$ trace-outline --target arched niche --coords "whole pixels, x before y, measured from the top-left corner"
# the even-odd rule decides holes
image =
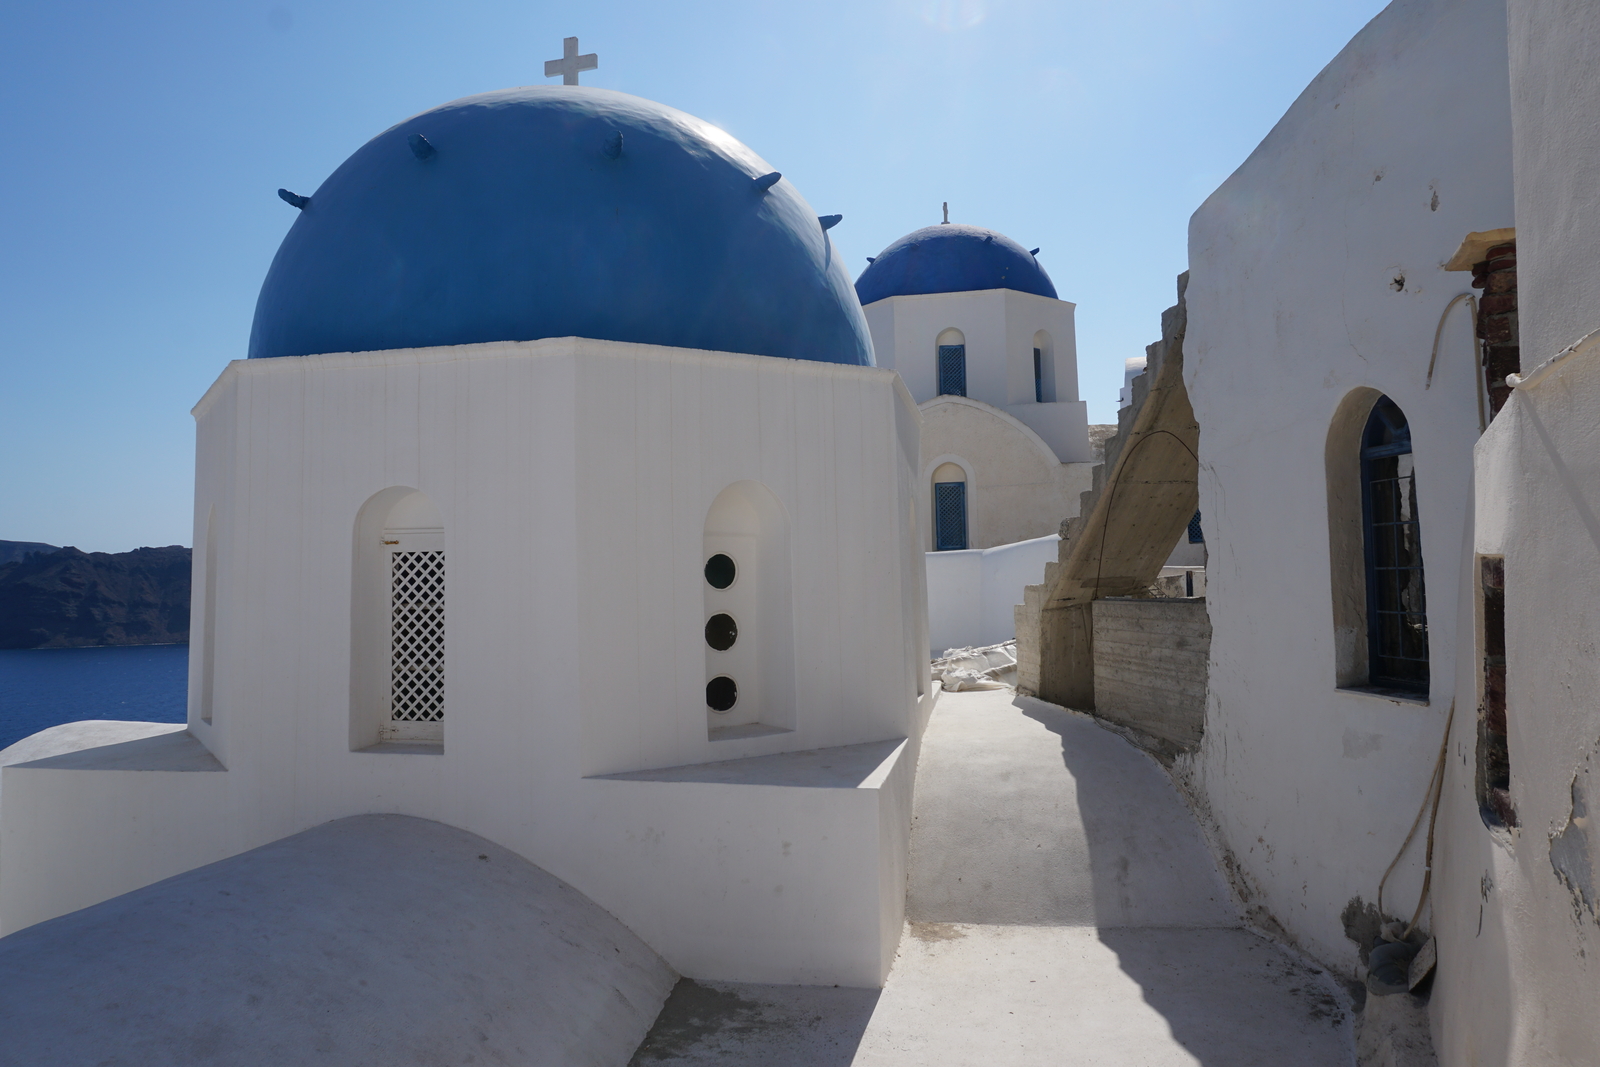
[[[441,512],[431,497],[410,487],[396,486],[375,493],[359,510],[355,525],[352,582],[352,612],[350,744],[353,751],[383,745],[411,745],[425,751],[442,746],[445,703],[445,531]]]
[[[939,332],[936,339],[936,373],[939,395],[967,396],[967,371],[966,344],[963,332],[955,328],[947,328]]]
[[[719,740],[792,730],[795,724],[794,641],[788,516],[780,502],[765,486],[750,480],[728,485],[714,500],[705,519],[700,581],[703,594],[702,645],[704,651],[706,719],[709,739]]]
[[[1363,386],[1348,393],[1339,404],[1330,423],[1325,448],[1330,574],[1337,687],[1360,688],[1369,685],[1366,573],[1361,472],[1361,441],[1369,416],[1382,393]]]
[[[1330,558],[1336,643],[1336,675],[1341,686],[1411,694],[1426,701],[1431,677],[1419,485],[1409,422],[1399,405],[1372,389],[1358,389],[1346,396],[1331,422],[1326,454],[1329,501]]]
[[[1032,363],[1035,397],[1037,403],[1052,403],[1056,401],[1056,381],[1053,339],[1047,330],[1040,330],[1035,333],[1032,343]]]

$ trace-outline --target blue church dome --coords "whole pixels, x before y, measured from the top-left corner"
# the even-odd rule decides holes
[[[674,109],[628,95],[588,87],[540,86],[470,96],[415,116],[375,136],[339,167],[310,197],[280,194],[301,209],[272,262],[259,296],[247,354],[255,358],[574,336],[871,366],[870,334],[848,275],[813,209],[754,152],[718,128]]]
[[[1056,299],[1057,292],[1049,277],[1030,252],[1003,234],[976,226],[946,223],[924,227],[892,243],[860,274],[855,286],[861,305],[896,296],[1008,289]]]

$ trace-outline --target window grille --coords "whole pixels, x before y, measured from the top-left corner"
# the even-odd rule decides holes
[[[939,345],[938,350],[938,386],[940,395],[967,396],[966,380],[965,344]]]
[[[1036,347],[1033,350],[1033,361],[1035,392],[1036,403],[1044,403],[1042,352],[1040,348]]]
[[[1187,525],[1187,539],[1189,544],[1198,544],[1205,543],[1201,523],[1201,513],[1197,510]]]
[[[940,551],[965,549],[967,545],[965,482],[950,482],[934,484],[934,506],[935,548]]]
[[[396,551],[392,553],[391,718],[395,722],[441,722],[444,708],[444,551]]]
[[[1424,577],[1411,440],[1407,421],[1398,407],[1385,396],[1376,403],[1363,436],[1362,473],[1370,676],[1372,685],[1426,692],[1430,682]]]

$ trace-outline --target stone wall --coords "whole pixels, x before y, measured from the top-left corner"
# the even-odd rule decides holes
[[[1197,747],[1203,732],[1211,629],[1205,599],[1142,598],[1120,597],[1093,601],[1093,654],[1096,716],[1186,749]]]

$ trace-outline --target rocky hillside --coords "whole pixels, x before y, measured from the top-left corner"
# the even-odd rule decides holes
[[[86,553],[70,547],[24,545],[23,551],[3,554],[11,562],[0,563],[0,649],[184,643],[188,642],[191,550],[181,546],[142,548],[124,554]],[[0,541],[0,553],[22,543]]]
[[[58,550],[58,546],[42,543],[6,541],[0,540],[0,565],[25,558],[29,554],[39,552],[52,553]]]

